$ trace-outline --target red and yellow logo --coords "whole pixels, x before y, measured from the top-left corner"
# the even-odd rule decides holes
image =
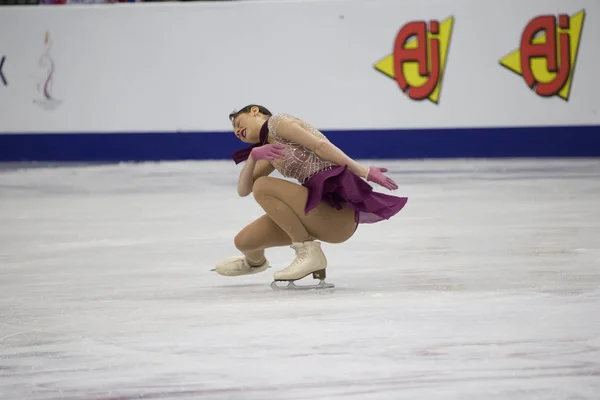
[[[408,23],[401,28],[396,37],[392,53],[373,65],[376,70],[395,80],[402,91],[410,98],[418,101],[427,99],[438,105],[454,19],[451,17],[440,23],[435,20],[429,21],[429,27],[425,21],[415,21]]]
[[[544,15],[533,18],[524,29],[521,38],[520,47],[500,60],[501,65],[523,77],[528,87],[535,90],[536,94],[543,97],[557,96],[567,101],[569,98],[583,25],[585,11],[583,10],[570,17],[565,14],[555,15]]]

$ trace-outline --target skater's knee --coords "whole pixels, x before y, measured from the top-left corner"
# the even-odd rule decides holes
[[[237,234],[234,239],[234,245],[239,251],[244,253],[257,250],[261,248],[261,243],[257,239],[256,234],[244,229]]]
[[[234,244],[237,249],[242,252],[249,250],[249,236],[245,231],[241,231],[235,236],[234,240]]]
[[[263,176],[262,176],[257,179],[254,182],[252,191],[255,198],[259,198],[264,195],[268,193],[269,185],[270,187],[270,181],[274,178]]]

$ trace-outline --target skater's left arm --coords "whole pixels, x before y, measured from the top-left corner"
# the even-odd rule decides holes
[[[291,120],[280,121],[277,127],[277,135],[302,145],[313,151],[321,158],[337,165],[347,165],[349,170],[358,176],[366,179],[369,172],[368,167],[363,166],[351,158],[335,145],[326,139],[319,139],[311,134],[295,121]]]

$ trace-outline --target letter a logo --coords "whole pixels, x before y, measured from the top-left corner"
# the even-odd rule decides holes
[[[568,102],[583,25],[585,11],[583,10],[569,18],[567,14],[562,14],[557,17],[552,15],[538,16],[532,19],[524,29],[521,38],[520,48],[501,59],[500,64],[522,77],[529,88],[533,89],[538,96],[545,97],[557,96]]]
[[[427,99],[436,104],[439,102],[441,88],[450,41],[453,24],[453,16],[440,23],[434,20],[429,22],[429,30],[426,21],[416,21],[408,23],[401,28],[396,37],[392,54],[377,62],[373,67],[378,71],[395,80],[402,92],[406,93],[410,99],[418,101]]]

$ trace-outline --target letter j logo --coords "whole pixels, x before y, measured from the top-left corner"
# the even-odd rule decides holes
[[[585,11],[583,10],[571,17],[565,14],[561,14],[557,17],[552,15],[537,16],[531,20],[523,30],[519,49],[509,54],[500,60],[500,64],[515,73],[522,76],[527,86],[534,90],[536,94],[542,97],[558,96],[568,102],[583,26]]]
[[[378,71],[396,81],[401,91],[407,94],[410,99],[418,101],[427,99],[438,105],[454,19],[450,17],[441,23],[435,20],[430,21],[428,25],[425,21],[416,21],[410,22],[403,26],[398,33],[394,42],[393,53],[375,63],[374,68]]]

